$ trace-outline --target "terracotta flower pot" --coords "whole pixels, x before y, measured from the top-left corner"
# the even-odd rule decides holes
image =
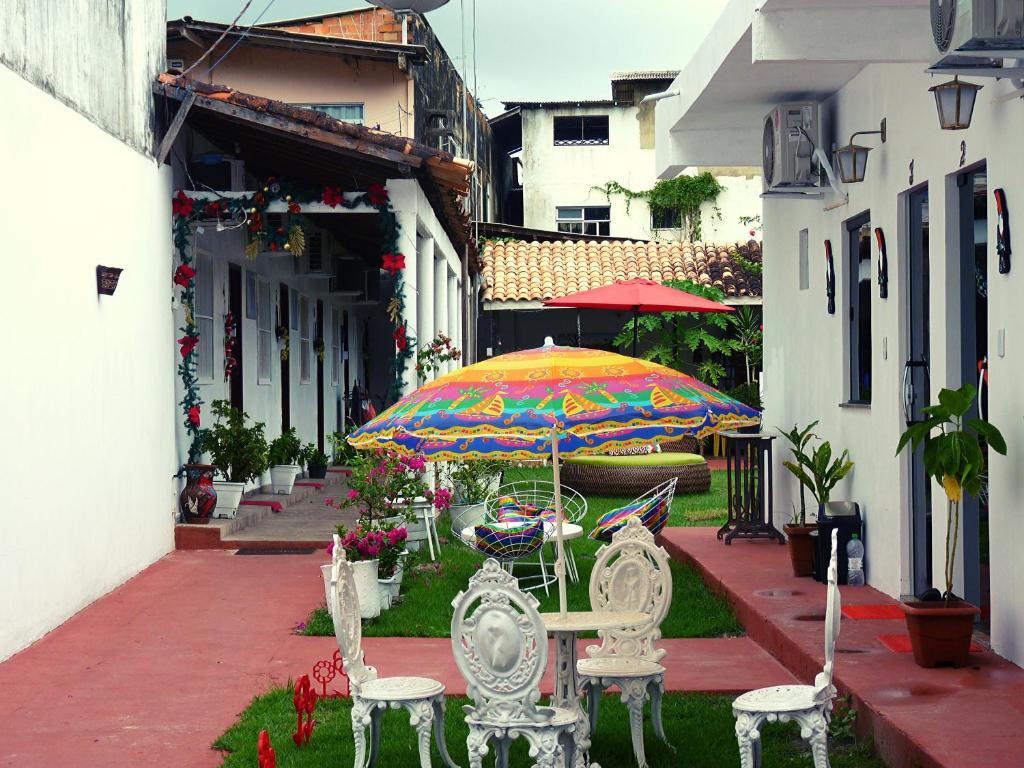
[[[215,468],[211,465],[195,464],[187,464],[184,468],[186,480],[186,484],[179,497],[179,504],[186,521],[193,524],[208,524],[217,503],[217,494],[213,486],[213,473]]]
[[[784,528],[787,538],[787,543],[794,575],[798,577],[813,576],[813,543],[810,534],[818,528],[814,525],[804,525],[786,524]]]
[[[902,603],[915,661],[920,666],[928,668],[943,665],[962,667],[967,665],[975,618],[980,612],[977,607],[965,601],[955,600],[948,603],[944,601],[927,601]]]

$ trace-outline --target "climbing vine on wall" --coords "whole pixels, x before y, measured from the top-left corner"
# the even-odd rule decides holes
[[[645,200],[654,216],[659,217],[667,213],[678,212],[682,229],[690,241],[700,241],[702,236],[701,207],[708,202],[714,204],[724,189],[717,179],[708,171],[695,176],[682,175],[675,178],[658,181],[652,189],[639,191],[631,190],[612,180],[602,187],[592,188],[603,193],[610,204],[612,195],[619,195],[625,197],[628,212],[631,203],[635,200]],[[720,217],[720,211],[715,205],[715,214]]]
[[[370,184],[366,191],[349,197],[338,187],[315,188],[299,186],[271,177],[260,190],[248,196],[203,200],[190,197],[182,190],[172,198],[172,220],[173,242],[178,262],[172,280],[179,289],[184,318],[178,341],[181,358],[177,369],[185,392],[180,402],[186,431],[190,438],[189,464],[201,461],[201,407],[203,402],[199,394],[197,369],[199,333],[194,315],[196,274],[194,254],[191,245],[196,223],[202,219],[226,220],[246,229],[248,234],[246,256],[252,258],[265,251],[282,251],[301,256],[305,248],[305,231],[296,217],[304,204],[320,202],[332,208],[340,207],[351,210],[365,205],[376,209],[380,218],[382,267],[394,277],[394,294],[387,307],[395,348],[392,364],[394,392],[402,393],[405,369],[415,353],[415,339],[410,336],[405,318],[404,281],[405,257],[399,251],[400,226],[392,207],[387,189],[382,184]],[[282,226],[272,226],[266,214],[269,207],[280,200],[286,204],[287,214]]]

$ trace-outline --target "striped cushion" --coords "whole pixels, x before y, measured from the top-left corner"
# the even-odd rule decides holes
[[[659,497],[629,504],[610,511],[599,518],[594,529],[590,534],[590,538],[605,541],[611,541],[613,534],[626,524],[627,519],[633,516],[639,516],[642,522],[652,534],[657,535],[661,532],[667,523],[669,516],[669,507],[664,497]]]
[[[532,524],[539,518],[546,522],[554,524],[557,515],[553,509],[541,508],[535,505],[521,502],[510,496],[499,498],[497,516],[498,522],[518,524],[523,525]]]
[[[502,560],[516,559],[531,554],[541,547],[544,541],[543,521],[538,520],[532,524],[510,527],[485,523],[474,526],[476,549],[487,556]]]

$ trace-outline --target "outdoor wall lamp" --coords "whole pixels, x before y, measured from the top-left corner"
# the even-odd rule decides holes
[[[959,81],[959,77],[955,75],[954,80],[933,87],[928,90],[934,94],[941,128],[945,130],[963,130],[969,128],[971,124],[977,93],[984,86]]]
[[[843,183],[858,183],[863,181],[865,177],[868,155],[872,148],[853,144],[856,137],[864,135],[880,135],[882,143],[885,143],[887,138],[886,119],[882,119],[879,131],[863,131],[852,134],[848,145],[835,150],[835,155],[837,160],[839,175]]]
[[[98,295],[113,295],[117,287],[123,268],[110,267],[102,265],[96,266],[97,288]]]

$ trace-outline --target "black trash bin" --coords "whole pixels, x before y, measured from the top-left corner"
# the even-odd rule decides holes
[[[830,558],[831,535],[833,530],[838,530],[837,577],[838,584],[847,585],[848,560],[846,552],[847,544],[855,533],[863,542],[863,524],[858,504],[854,502],[830,502],[819,509],[816,542],[813,562],[815,579],[820,582],[825,582],[827,578],[827,568]]]

